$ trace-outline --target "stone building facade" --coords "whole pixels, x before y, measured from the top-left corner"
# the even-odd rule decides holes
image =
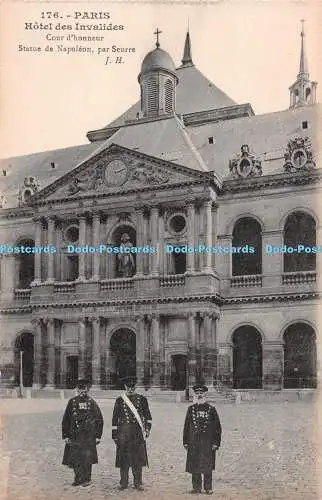
[[[95,388],[118,388],[124,374],[136,374],[140,387],[182,390],[202,377],[209,387],[225,386],[236,389],[315,388],[317,381],[317,255],[312,248],[322,243],[317,204],[321,183],[315,136],[320,111],[315,99],[316,83],[309,80],[302,29],[299,75],[290,89],[291,102],[289,110],[256,116],[250,104],[238,104],[205,78],[192,62],[190,34],[186,37],[181,67],[176,68],[169,54],[158,45],[143,60],[139,77],[141,100],[108,126],[87,133],[87,145],[2,160],[0,222],[3,248],[1,255],[1,339],[0,366],[3,384],[19,384],[21,371],[24,385],[39,388],[73,388],[77,377],[88,376]],[[295,247],[300,243],[304,250],[291,253],[271,252],[272,247]],[[28,248],[41,248],[43,253],[29,253]]]

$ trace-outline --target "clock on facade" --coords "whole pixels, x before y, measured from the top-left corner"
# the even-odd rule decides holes
[[[110,161],[106,167],[105,172],[105,180],[107,185],[114,186],[121,186],[127,180],[128,176],[128,169],[126,165],[123,161],[118,159],[113,159],[115,160]]]

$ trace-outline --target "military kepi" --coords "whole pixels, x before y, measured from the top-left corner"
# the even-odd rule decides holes
[[[208,387],[202,382],[200,382],[193,386],[193,388],[192,388],[194,392],[206,392],[208,391]]]
[[[135,386],[137,382],[137,380],[135,376],[131,376],[133,377],[125,377],[121,380],[123,380],[123,384],[127,386],[127,387],[131,387],[131,388]]]
[[[87,388],[91,386],[91,384],[88,379],[82,378],[84,379],[79,379],[77,382],[76,387],[79,389],[83,389]]]

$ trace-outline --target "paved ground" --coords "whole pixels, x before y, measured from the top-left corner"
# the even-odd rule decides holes
[[[145,500],[156,499],[167,500],[189,498],[190,475],[185,473],[185,453],[181,443],[182,428],[187,404],[153,402],[151,406],[153,421],[152,433],[148,441],[150,469],[144,469],[145,492],[139,493],[131,488],[125,492],[117,492],[118,470],[114,468],[115,447],[111,437],[111,417],[113,401],[102,401],[101,406],[106,423],[102,442],[99,446],[99,464],[94,467],[92,484],[89,488],[71,487],[72,471],[61,465],[63,446],[60,428],[62,412],[67,402],[58,400],[36,401],[10,401],[5,403],[2,399],[0,406],[3,428],[2,453],[0,472],[0,497],[5,499],[4,490],[7,489],[7,500],[99,500],[118,497],[122,500],[141,498]],[[316,456],[318,445],[313,433],[315,422],[314,404],[300,401],[296,403],[244,404],[239,405],[225,404],[217,407],[223,426],[223,445],[218,455],[213,498],[220,500],[275,500],[286,499],[317,500],[321,498],[317,492]]]

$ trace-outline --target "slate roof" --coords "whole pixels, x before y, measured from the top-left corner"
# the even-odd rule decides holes
[[[35,176],[41,183],[41,189],[47,186],[69,171],[99,148],[100,144],[97,142],[88,144],[27,155],[4,159],[0,159],[0,193],[6,197],[8,203],[8,207],[17,206],[17,197],[20,189],[26,176]],[[55,168],[51,167],[51,162],[55,163]],[[4,169],[8,175],[3,175]]]
[[[41,183],[41,190],[66,173],[104,149],[108,148],[112,143],[147,154],[160,159],[174,162],[195,170],[208,171],[200,155],[192,143],[186,129],[181,121],[175,116],[166,118],[145,122],[138,122],[121,128],[107,140],[74,147],[40,153],[3,160],[0,160],[0,193],[5,196],[8,208],[17,205],[19,190],[26,176],[35,176]],[[7,170],[7,177],[1,175],[3,170]],[[51,168],[51,162],[55,163],[56,169]]]
[[[210,109],[219,109],[225,107],[236,105],[236,102],[234,101],[221,90],[212,83],[193,65],[189,66],[177,68],[176,72],[179,82],[176,91],[176,113],[180,115],[194,112],[203,111]],[[128,120],[135,120],[137,113],[141,110],[140,101],[138,101],[120,116],[104,128],[116,127],[124,124]]]
[[[263,175],[283,173],[284,155],[289,140],[298,136],[311,136],[322,130],[321,121],[321,105],[304,107],[248,117],[229,120],[188,128],[188,132],[194,145],[204,160],[209,170],[214,170],[221,181],[229,176],[229,160],[239,153],[243,144],[248,144],[258,158],[262,160]],[[317,141],[313,138],[312,145],[316,157],[318,150]],[[303,130],[302,125],[304,121],[308,121],[308,128]],[[209,144],[209,137],[214,137],[214,144]]]
[[[41,181],[41,188],[45,187],[83,162],[109,146],[115,144],[196,170],[203,171],[210,170],[215,172],[220,181],[230,177],[229,160],[239,153],[242,145],[246,143],[262,163],[263,175],[283,173],[284,155],[289,140],[297,136],[309,136],[321,129],[321,104],[308,107],[304,107],[261,115],[228,120],[197,126],[185,127],[180,119],[176,116],[146,121],[138,121],[122,127],[107,140],[79,146],[12,158],[0,161],[0,193],[7,198],[7,207],[16,206],[18,193],[25,177],[31,175]],[[313,150],[317,155],[318,147],[313,137]],[[308,129],[303,129],[301,124],[308,121]],[[9,174],[5,177],[1,175],[4,168]],[[209,137],[213,137],[214,144],[209,144]],[[51,162],[55,162],[56,168],[52,169]]]

